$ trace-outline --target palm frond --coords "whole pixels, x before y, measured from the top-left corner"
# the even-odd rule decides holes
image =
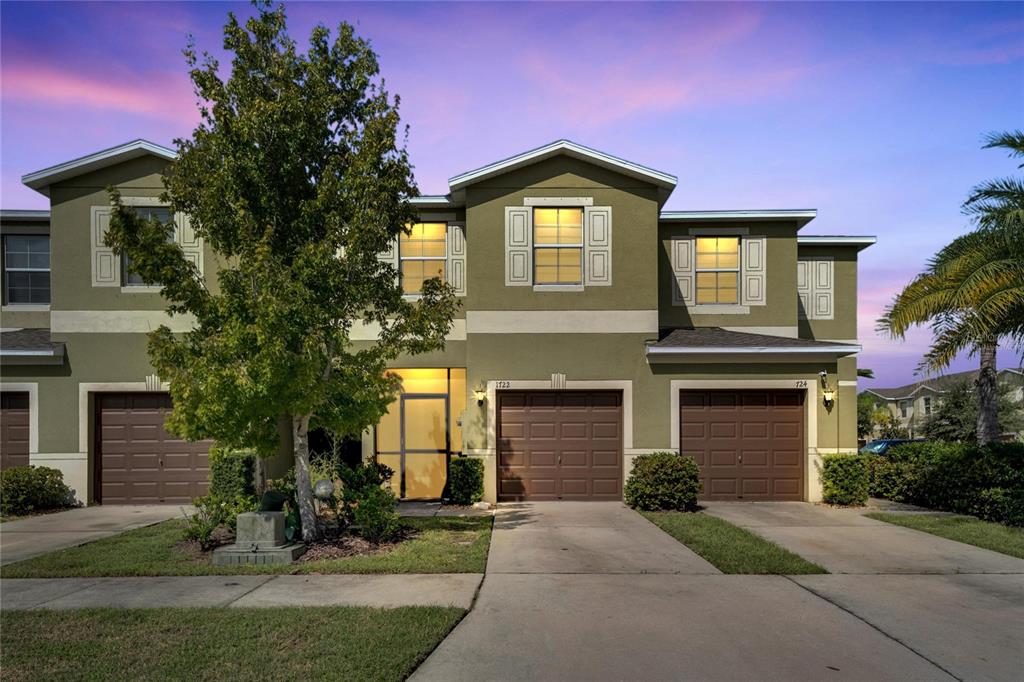
[[[986,143],[982,149],[997,148],[1009,149],[1010,157],[1024,157],[1024,132],[1018,130],[1010,132],[988,133],[985,137]],[[1024,162],[1017,167],[1024,168]]]

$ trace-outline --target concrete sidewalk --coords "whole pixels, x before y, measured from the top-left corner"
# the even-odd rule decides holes
[[[1024,560],[926,533],[868,518],[857,510],[835,508],[801,502],[703,502],[707,513],[764,537],[835,574],[1024,574]]]
[[[0,564],[13,563],[61,549],[78,545],[130,530],[182,516],[184,510],[190,512],[194,509],[190,505],[126,505],[122,506],[94,506],[77,508],[55,513],[33,516],[0,524]]]
[[[0,582],[0,610],[51,609],[57,610],[101,607],[130,608],[251,607],[306,606],[366,606],[388,608],[403,606],[452,606],[469,609],[482,578],[481,574],[388,574],[384,575],[324,575],[147,577],[47,579],[5,579]]]

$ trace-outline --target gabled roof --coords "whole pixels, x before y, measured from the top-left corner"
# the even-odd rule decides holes
[[[968,370],[966,371],[937,376],[895,388],[870,388],[865,391],[887,400],[899,400],[912,398],[921,391],[927,391],[940,394],[944,392],[946,385],[953,382],[967,380],[974,380],[977,376],[979,370]],[[998,375],[1009,374],[1024,376],[1022,369],[1007,368],[997,371]]]
[[[648,344],[646,351],[649,362],[705,361],[713,362],[725,359],[732,361],[765,362],[826,360],[858,353],[861,349],[860,344],[825,342],[808,339],[776,336],[728,330],[719,327],[681,328],[672,330],[658,341]]]
[[[524,167],[558,155],[564,155],[583,160],[650,183],[670,192],[676,186],[677,178],[673,175],[652,169],[568,140],[562,139],[551,143],[449,178],[449,187],[451,191],[456,191],[474,183]]]
[[[142,139],[137,139],[130,142],[103,150],[24,175],[21,179],[23,184],[45,195],[49,196],[49,186],[60,181],[146,155],[153,155],[170,161],[176,158],[176,151]]]

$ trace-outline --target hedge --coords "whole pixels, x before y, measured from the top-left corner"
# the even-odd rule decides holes
[[[19,466],[7,468],[0,473],[0,514],[5,516],[26,514],[37,511],[70,507],[76,504],[73,493],[63,481],[63,475],[60,470],[41,466]]]
[[[900,445],[882,456],[869,456],[869,489],[872,496],[924,506],[933,509],[972,515],[982,519],[1024,527],[1024,443],[995,444],[983,447],[966,444],[927,442]]]
[[[256,493],[254,477],[256,460],[256,454],[250,451],[229,450],[215,447],[209,452],[210,478],[209,495],[213,497],[224,500],[230,500],[253,497]]]
[[[632,508],[644,511],[675,510],[680,511],[695,511],[697,507],[697,496],[701,488],[698,466],[692,458],[672,452],[660,452],[635,456],[632,471],[624,488],[625,503]]]
[[[451,460],[449,470],[449,496],[452,503],[458,505],[469,505],[482,500],[484,489],[484,463],[480,458],[459,457]]]
[[[866,503],[869,495],[869,474],[867,457],[863,455],[852,455],[837,454],[824,456],[822,467],[823,500],[830,504],[849,506],[861,506]]]

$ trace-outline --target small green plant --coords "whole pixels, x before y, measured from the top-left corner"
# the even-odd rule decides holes
[[[205,498],[197,498],[193,503],[196,509],[194,513],[185,515],[185,527],[183,531],[183,539],[197,542],[203,551],[208,551],[216,545],[213,539],[214,532],[224,524],[224,513],[218,504],[212,503],[209,497]]]
[[[342,514],[351,523],[355,523],[354,512],[354,507],[368,494],[368,490],[381,488],[390,481],[394,473],[392,469],[380,463],[371,461],[355,467],[341,466],[339,472],[342,485]]]
[[[868,458],[862,455],[840,454],[824,455],[822,462],[823,499],[826,503],[847,506],[861,506],[866,503],[869,495],[869,467]]]
[[[361,495],[353,508],[354,521],[358,529],[360,536],[370,542],[376,544],[390,540],[396,537],[401,528],[400,518],[396,510],[397,500],[392,489],[380,486],[364,488]]]
[[[63,481],[63,475],[60,470],[38,466],[21,466],[8,468],[0,472],[0,514],[5,516],[26,514],[36,511],[76,506],[74,494]]]
[[[451,503],[458,505],[469,505],[482,500],[484,489],[484,465],[482,460],[477,458],[459,457],[450,461],[448,482]]]
[[[624,489],[626,504],[632,508],[644,511],[676,510],[681,511],[694,511],[697,507],[697,496],[700,491],[699,468],[692,458],[669,452],[659,452],[635,457],[632,471]]]

